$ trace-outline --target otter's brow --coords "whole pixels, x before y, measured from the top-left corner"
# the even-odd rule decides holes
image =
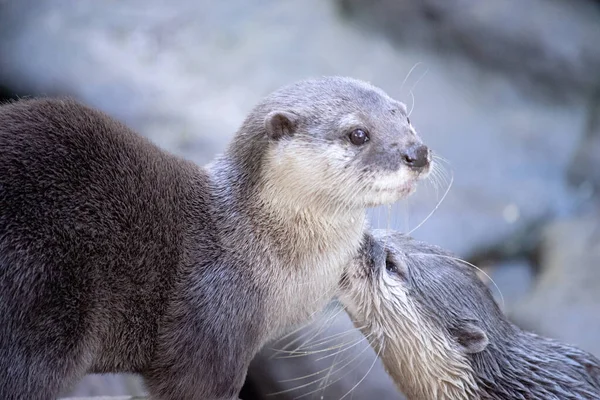
[[[362,119],[358,116],[354,114],[347,114],[341,118],[338,124],[338,125],[341,130],[347,130],[359,128],[363,126],[364,125]]]
[[[389,111],[392,115],[396,115],[399,112],[401,115],[406,116],[408,115],[408,111],[407,106],[403,103],[398,101],[394,101],[392,106],[389,110]]]

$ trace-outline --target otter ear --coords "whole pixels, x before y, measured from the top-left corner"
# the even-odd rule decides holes
[[[297,114],[287,111],[272,111],[265,117],[265,128],[268,136],[276,141],[285,136],[290,136],[295,133],[298,123],[299,117]]]
[[[463,321],[454,330],[453,334],[458,343],[466,353],[471,354],[482,352],[486,348],[489,343],[489,340],[484,330],[471,321]]]

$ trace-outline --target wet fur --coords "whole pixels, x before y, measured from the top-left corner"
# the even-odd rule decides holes
[[[456,260],[453,255],[438,247],[414,240],[403,234],[375,231],[366,235],[361,253],[350,266],[342,281],[340,298],[358,326],[364,326],[363,333],[373,336],[372,343],[378,351],[388,372],[409,400],[450,399],[474,399],[489,400],[520,399],[524,400],[545,399],[555,400],[600,399],[600,361],[592,355],[575,347],[521,330],[507,320],[495,302],[489,290],[477,276],[472,267]],[[389,264],[397,268],[394,273],[386,270],[386,256]]]
[[[402,190],[383,198],[372,186],[392,186],[389,176],[405,176],[399,183],[409,188],[419,173],[406,173],[396,159],[403,146],[420,141],[406,121],[406,108],[369,84],[343,78],[326,78],[292,85],[270,95],[251,112],[225,153],[204,169],[169,154],[107,116],[71,100],[25,100],[0,107],[0,398],[4,400],[50,400],[88,372],[135,372],[145,378],[152,400],[227,400],[237,398],[250,360],[263,344],[318,311],[334,295],[343,267],[358,250],[365,225],[364,209],[367,203],[389,202],[409,193]],[[373,131],[373,144],[360,150],[342,142],[348,126],[339,127],[337,119],[349,114]]]

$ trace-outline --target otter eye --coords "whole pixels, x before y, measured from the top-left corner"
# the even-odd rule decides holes
[[[407,121],[410,126],[411,124],[411,122],[409,117],[407,117]]]
[[[386,270],[390,273],[398,273],[398,270],[396,264],[391,260],[389,256],[388,256],[385,261]]]
[[[399,268],[397,264],[391,257],[389,254],[386,258],[385,263],[386,271],[390,274],[403,279],[406,277],[404,271]]]
[[[358,146],[362,145],[368,141],[369,139],[367,132],[361,129],[356,129],[349,133],[349,138],[352,144]]]

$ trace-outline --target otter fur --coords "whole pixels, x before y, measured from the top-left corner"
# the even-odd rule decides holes
[[[28,99],[0,106],[0,400],[52,400],[87,373],[133,372],[143,375],[151,400],[237,400],[250,361],[263,344],[293,326],[304,322],[332,298],[346,263],[357,253],[365,226],[365,207],[391,203],[411,193],[430,167],[430,155],[409,122],[405,106],[369,84],[349,78],[327,77],[290,84],[269,95],[250,112],[225,152],[204,168],[165,152],[107,115],[69,99]]]
[[[476,274],[474,268],[443,249],[395,232],[376,230],[366,234],[362,250],[348,268],[342,280],[340,298],[357,325],[370,340],[382,360],[387,371],[408,400],[458,400],[463,399],[486,400],[563,400],[600,399],[600,360],[588,353],[573,346],[522,330],[507,320],[495,302],[489,290]]]

